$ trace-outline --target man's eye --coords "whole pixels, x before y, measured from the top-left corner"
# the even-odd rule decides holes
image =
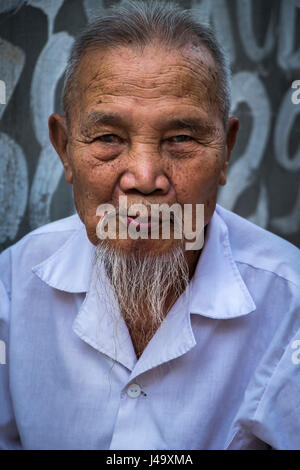
[[[97,140],[99,140],[102,142],[107,143],[118,144],[122,142],[122,139],[118,136],[114,134],[105,134],[103,135],[98,137]]]
[[[178,136],[169,137],[171,138],[167,139],[169,142],[174,143],[180,143],[187,142],[192,140],[194,139],[190,136],[186,135],[176,135]]]

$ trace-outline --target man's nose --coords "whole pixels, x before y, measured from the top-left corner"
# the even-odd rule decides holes
[[[149,195],[153,193],[164,195],[168,193],[170,189],[170,182],[168,177],[164,170],[161,157],[158,153],[140,150],[136,149],[134,153],[130,156],[130,160],[125,171],[120,180],[120,188],[123,193],[139,192],[145,195]]]

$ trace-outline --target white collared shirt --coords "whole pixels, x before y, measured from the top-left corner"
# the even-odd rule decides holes
[[[228,449],[300,449],[300,257],[298,248],[218,206],[207,230],[204,247],[188,290],[177,301],[139,359],[137,360],[128,330],[112,298],[110,286],[104,282],[100,291],[94,288],[96,280],[93,265],[95,247],[88,241],[84,226],[76,215],[39,228],[0,255],[0,340],[6,347],[4,364],[0,364],[0,449],[153,449],[157,450]]]

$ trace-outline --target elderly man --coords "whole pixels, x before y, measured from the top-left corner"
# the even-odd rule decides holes
[[[300,346],[299,252],[292,245],[216,205],[218,186],[226,184],[226,170],[238,130],[238,119],[229,116],[230,102],[229,72],[226,60],[211,31],[194,20],[187,12],[161,3],[130,2],[91,23],[75,42],[67,68],[64,90],[64,117],[54,113],[49,120],[50,138],[63,163],[66,181],[73,186],[77,214],[35,230],[0,256],[0,336],[7,346],[7,363],[1,367],[0,447],[34,449],[236,449],[300,448],[299,388]],[[115,236],[100,237],[99,223],[109,217],[109,210],[101,212],[101,207],[115,207],[115,219],[149,235],[154,225],[160,229],[164,220],[161,216],[153,221],[149,213],[138,219],[129,210],[136,203],[151,209],[153,205],[204,206],[203,226],[204,246],[187,250],[184,237],[175,237],[176,216],[170,217],[170,237],[143,237],[121,237],[120,224]],[[120,202],[125,198],[129,209],[126,217]],[[197,222],[194,211],[190,220],[193,230]]]

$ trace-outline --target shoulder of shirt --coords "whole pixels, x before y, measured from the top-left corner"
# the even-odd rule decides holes
[[[74,215],[54,221],[44,225],[30,232],[26,235],[18,242],[15,244],[21,243],[28,238],[39,235],[51,233],[56,232],[65,232],[77,230],[83,226],[83,225],[77,213]]]
[[[17,242],[6,249],[1,255],[5,253],[6,251],[11,250],[13,251],[21,248],[25,245],[31,244],[35,239],[45,239],[45,243],[49,236],[50,235],[57,234],[57,240],[62,240],[73,232],[83,227],[83,225],[77,213],[73,215],[47,224],[46,224],[30,232],[23,237]],[[53,237],[50,238],[54,241]]]
[[[50,256],[63,245],[74,232],[83,228],[83,225],[77,213],[71,216],[49,223],[30,232],[23,237],[17,242],[4,250],[0,255],[0,278],[4,285],[8,287],[11,269],[12,258],[16,259],[18,264],[20,262],[22,266],[31,264],[32,267]]]
[[[269,231],[262,228],[242,217],[217,205],[217,212],[227,226],[230,244],[234,259],[237,264],[246,264],[254,269],[269,272],[297,286],[300,286],[300,250],[294,245]]]

